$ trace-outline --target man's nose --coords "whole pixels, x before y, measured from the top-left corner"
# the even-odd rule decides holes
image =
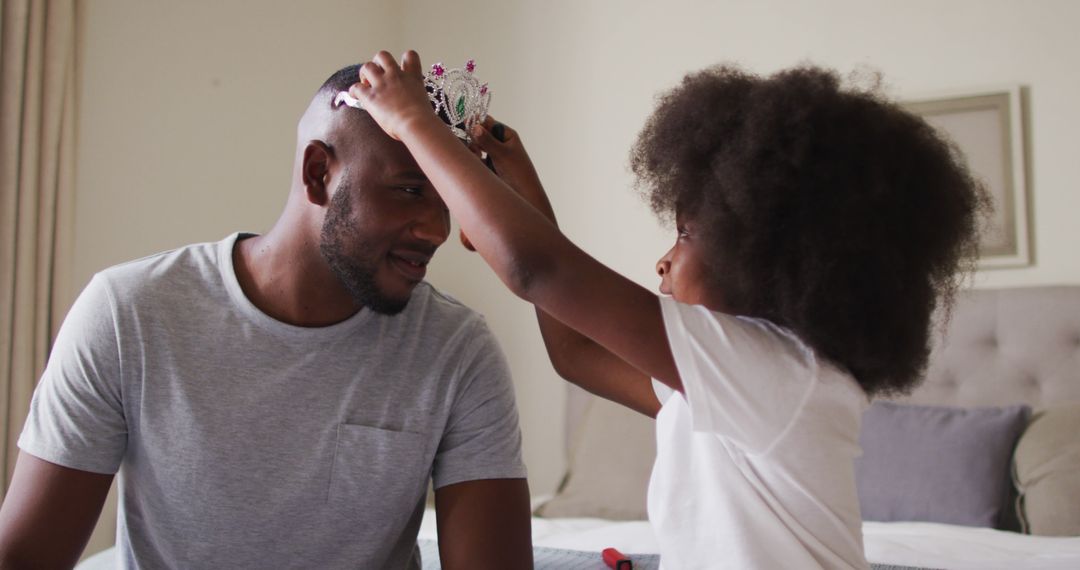
[[[450,231],[450,224],[449,213],[441,206],[432,205],[426,209],[424,214],[412,225],[412,233],[416,237],[432,244],[437,247],[444,243],[448,238]]]

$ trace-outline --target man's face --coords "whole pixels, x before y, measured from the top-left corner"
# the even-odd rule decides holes
[[[355,160],[345,160],[321,229],[320,249],[331,269],[356,302],[376,312],[392,315],[404,310],[414,288],[425,277],[427,264],[436,250],[449,237],[449,211],[404,146],[385,137],[357,150]]]

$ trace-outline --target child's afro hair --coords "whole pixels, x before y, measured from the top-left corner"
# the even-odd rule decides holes
[[[687,76],[678,87],[663,95],[631,153],[631,166],[654,210],[665,220],[679,215],[695,221],[710,253],[711,285],[718,287],[729,311],[766,319],[790,329],[822,355],[849,370],[869,395],[904,393],[923,378],[935,310],[949,304],[977,252],[977,226],[988,203],[985,190],[972,177],[960,152],[924,121],[884,98],[877,88],[846,88],[836,72],[805,65],[762,78],[731,66],[717,66]]]

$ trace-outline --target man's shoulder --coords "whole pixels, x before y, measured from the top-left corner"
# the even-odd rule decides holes
[[[426,342],[445,347],[455,346],[457,356],[465,358],[480,351],[487,351],[497,346],[497,342],[484,316],[452,296],[439,290],[427,282],[420,282],[414,291],[407,310],[408,316],[401,323],[396,333],[406,337],[415,335],[424,338]]]
[[[421,311],[425,319],[446,320],[453,322],[467,322],[474,325],[484,325],[484,316],[447,293],[425,281],[418,284],[413,293],[413,298],[410,302],[415,301]]]
[[[199,281],[211,276],[217,277],[218,258],[222,242],[211,242],[197,243],[159,252],[114,265],[98,272],[95,278],[103,282],[110,291],[120,295],[136,294],[140,292],[163,292],[171,287],[162,287],[163,284],[187,281]]]

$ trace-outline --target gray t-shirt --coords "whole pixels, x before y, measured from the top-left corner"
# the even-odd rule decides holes
[[[242,293],[231,260],[236,234],[220,242],[194,245],[113,267],[96,275],[73,306],[59,334],[18,444],[24,451],[52,463],[96,473],[120,473],[119,554],[126,568],[420,568],[416,539],[430,477],[435,488],[469,480],[525,477],[517,413],[506,360],[480,315],[421,282],[403,313],[393,317],[362,310],[347,320],[329,327],[307,328],[284,324],[259,311]]]

